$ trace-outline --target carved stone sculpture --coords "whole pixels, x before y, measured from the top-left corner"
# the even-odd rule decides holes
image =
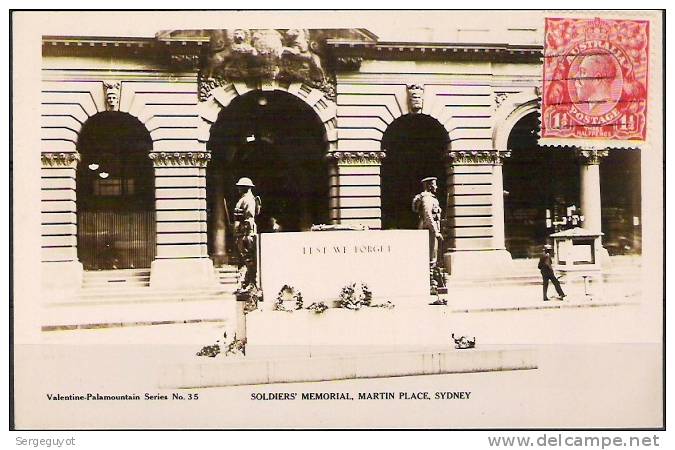
[[[283,52],[282,34],[276,30],[269,29],[257,30],[253,33],[252,44],[257,51],[257,55],[253,64],[249,67],[248,76],[256,77],[257,76],[266,79],[275,79],[279,73],[279,61]]]
[[[319,55],[315,52],[315,48],[311,48],[309,31],[306,29],[290,29],[285,32],[284,39],[284,45],[282,56],[293,62],[299,62],[307,65],[310,72],[310,77],[317,80],[324,80],[325,75]]]
[[[119,111],[119,101],[121,85],[121,82],[117,81],[104,81],[105,100],[106,110],[109,111]]]
[[[216,30],[212,32],[210,40],[210,50],[204,68],[204,73],[207,78],[211,78],[218,71],[224,73],[231,71],[245,71],[253,57],[257,56],[258,52],[251,44],[251,39],[249,30],[243,29],[236,29],[232,31],[228,30]]]
[[[424,86],[417,84],[411,84],[407,86],[408,91],[408,95],[409,107],[411,113],[420,113],[423,109]]]
[[[310,31],[306,29],[290,29],[283,31],[272,29],[260,29],[254,30],[236,29],[234,30],[215,30],[211,32],[209,46],[200,75],[200,99],[205,99],[210,90],[229,81],[242,80],[277,81],[287,83],[302,82],[321,90],[330,98],[334,97],[335,84],[334,75],[325,72],[320,53],[318,41],[311,38]]]

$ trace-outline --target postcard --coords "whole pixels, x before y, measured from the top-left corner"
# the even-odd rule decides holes
[[[250,429],[664,429],[664,14],[660,11],[186,11],[70,11],[16,11],[12,13],[12,88],[13,266],[12,329],[13,421],[17,430]]]

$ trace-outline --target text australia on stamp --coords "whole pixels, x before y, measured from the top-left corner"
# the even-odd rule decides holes
[[[649,22],[642,20],[620,20],[560,18],[547,18],[545,22],[545,40],[541,135],[543,143],[549,138],[565,140],[578,139],[612,141],[645,141],[647,125],[647,88],[649,53]]]

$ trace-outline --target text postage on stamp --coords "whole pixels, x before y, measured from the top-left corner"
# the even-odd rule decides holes
[[[649,51],[649,22],[641,20],[606,20],[602,19],[546,18],[542,104],[541,139],[551,138],[616,141],[642,141],[646,140],[648,59]]]

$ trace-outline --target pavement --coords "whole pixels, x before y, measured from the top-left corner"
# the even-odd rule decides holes
[[[624,329],[634,329],[643,334],[636,318],[640,314],[647,314],[650,321],[662,312],[661,298],[642,299],[639,258],[619,257],[603,282],[584,287],[584,282],[562,284],[567,296],[562,300],[553,298],[547,302],[542,301],[540,276],[536,270],[525,280],[500,280],[500,284],[477,280],[451,286],[448,294],[440,296],[447,301],[447,306],[422,306],[431,308],[448,309],[457,315],[457,322],[463,325],[457,334],[482,335],[483,343],[496,344],[543,342],[605,342],[605,335],[620,326]],[[42,332],[43,341],[50,344],[75,345],[146,345],[177,344],[190,347],[189,355],[196,353],[202,346],[215,343],[229,325],[225,319],[193,320],[178,320],[153,323],[145,322],[117,322],[109,326],[51,329]],[[611,316],[618,316],[617,325],[595,331],[580,327],[573,334],[553,328],[539,335],[530,330],[541,330],[547,321],[580,317],[580,324],[584,324],[587,317],[603,320]],[[67,307],[69,314],[86,316],[91,308],[101,308],[95,305],[75,306],[71,304]],[[171,304],[160,304],[166,316]],[[189,308],[189,304],[181,303],[177,306],[182,310]],[[519,262],[525,268],[537,262]],[[518,323],[519,327],[510,327],[509,323]],[[434,298],[430,297],[424,301],[432,302]],[[650,338],[659,334],[649,333]],[[215,303],[230,303],[223,300]],[[550,286],[551,295],[555,290]],[[540,280],[533,285],[532,280]]]
[[[511,310],[585,308],[639,303],[641,295],[641,258],[633,256],[611,257],[611,264],[603,271],[603,275],[586,283],[579,277],[560,277],[563,289],[567,295],[562,301],[554,296],[554,287],[549,285],[549,302],[542,301],[541,280],[536,260],[514,260],[512,272],[501,276],[486,278],[449,278],[448,293],[440,296],[454,312],[506,311]],[[163,292],[145,288],[126,290],[109,288],[104,292],[81,294],[76,298],[58,303],[50,303],[43,308],[41,322],[43,331],[117,327],[148,326],[174,324],[218,323],[227,322],[234,313],[234,298],[229,290],[223,288],[201,291],[185,291]],[[407,304],[429,304],[436,298],[422,299],[385,299],[381,300],[403,301]]]

